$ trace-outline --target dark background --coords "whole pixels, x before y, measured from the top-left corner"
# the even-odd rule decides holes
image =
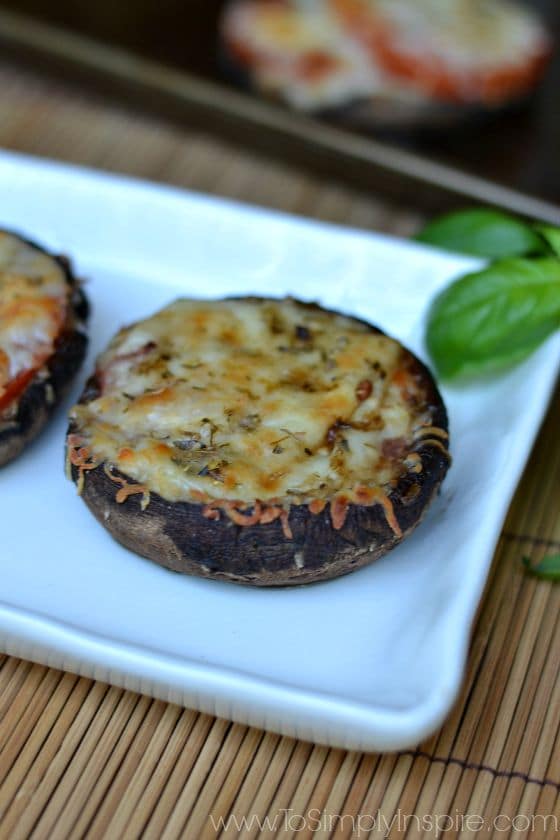
[[[392,135],[387,139],[435,158],[555,202],[560,204],[560,49],[557,49],[543,84],[528,104],[512,112],[469,122],[439,132]],[[26,13],[107,42],[130,48],[144,55],[225,84],[217,59],[216,28],[223,0],[85,0],[60,0],[55,4],[40,0],[8,0],[0,5],[13,10]],[[537,0],[530,5],[541,10],[560,47],[560,0]]]

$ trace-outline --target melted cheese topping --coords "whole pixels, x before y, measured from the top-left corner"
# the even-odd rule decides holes
[[[70,292],[63,269],[54,259],[11,234],[0,232],[0,407],[4,408],[1,398],[8,397],[15,384],[25,376],[39,369],[53,353],[55,341],[65,320],[68,298]]]
[[[243,299],[219,301],[179,300],[152,317],[120,331],[98,361],[97,376],[101,392],[97,398],[72,410],[75,429],[71,444],[79,454],[72,463],[105,463],[110,472],[115,467],[139,484],[136,493],[146,488],[171,501],[239,500],[248,503],[299,504],[352,492],[356,488],[389,486],[410,467],[407,461],[418,426],[430,427],[432,408],[427,405],[421,382],[407,369],[411,358],[398,343],[355,320],[293,301]]]
[[[507,0],[440,0],[423,0],[419,3],[408,0],[361,0],[383,23],[391,26],[403,49],[411,53],[423,53],[435,56],[457,68],[499,67],[514,61],[523,60],[542,50],[545,36],[540,20],[530,11]]]
[[[550,40],[538,16],[533,11],[508,0],[377,0],[330,0],[331,5],[347,22],[362,41],[368,45],[377,64],[408,85],[445,99],[481,101],[506,100],[523,92],[535,83],[550,48]]]
[[[539,18],[532,11],[506,0],[338,0],[234,0],[226,8],[221,25],[224,41],[235,58],[249,68],[257,87],[303,109],[316,109],[341,106],[358,99],[420,101],[430,97],[456,100],[489,101],[514,97],[534,84],[550,47],[550,41]]]
[[[292,105],[304,109],[325,108],[343,105],[352,99],[366,97],[381,86],[381,75],[364,46],[341,25],[341,21],[328,7],[328,3],[315,4],[298,0],[267,2],[244,0],[228,5],[222,21],[223,39],[237,59],[250,68],[257,86],[268,93],[279,95]]]

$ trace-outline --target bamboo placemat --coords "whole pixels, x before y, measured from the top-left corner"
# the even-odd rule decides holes
[[[437,826],[452,837],[553,837],[560,832],[560,587],[525,576],[519,562],[524,553],[536,558],[560,548],[560,448],[558,444],[560,401],[555,399],[508,517],[476,623],[464,689],[454,711],[441,731],[416,749],[391,755],[365,755],[324,748],[237,725],[78,677],[8,657],[0,657],[0,838],[193,838],[278,836],[309,837],[437,837]],[[186,126],[171,125],[6,65],[0,67],[0,146],[147,177],[312,216],[407,235],[422,221],[414,209],[401,207],[244,151]]]

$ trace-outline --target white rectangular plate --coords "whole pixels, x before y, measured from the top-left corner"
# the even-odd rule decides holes
[[[0,547],[0,646],[4,651],[249,724],[344,748],[383,750],[410,747],[435,730],[448,713],[461,684],[470,629],[505,513],[549,400],[558,369],[560,336],[556,336],[527,362],[502,377],[473,387],[444,390],[450,414],[454,463],[442,493],[417,531],[398,549],[370,567],[331,582],[299,588],[264,591],[175,575],[121,548],[92,517],[63,474],[64,408],[37,442],[0,473],[2,536]],[[437,289],[474,262],[395,239],[311,222],[173,189],[4,153],[0,155],[1,223],[73,257],[93,305],[90,357],[69,401],[76,398],[94,358],[119,326],[149,314],[177,296],[217,296],[246,293],[277,296],[289,293],[371,320],[424,356],[422,337],[426,308]]]

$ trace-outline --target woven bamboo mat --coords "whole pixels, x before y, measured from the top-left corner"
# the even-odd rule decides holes
[[[410,751],[392,755],[364,755],[319,747],[233,724],[95,682],[7,657],[0,658],[0,838],[124,838],[273,837],[437,837],[437,827],[447,829],[445,836],[552,837],[560,833],[560,587],[524,576],[519,565],[523,553],[535,558],[560,548],[560,448],[558,444],[560,402],[556,397],[508,517],[476,623],[464,689],[448,722],[433,738]],[[158,121],[14,67],[0,66],[0,146],[148,177],[316,217],[407,235],[421,222],[419,214],[241,150],[188,128]]]

